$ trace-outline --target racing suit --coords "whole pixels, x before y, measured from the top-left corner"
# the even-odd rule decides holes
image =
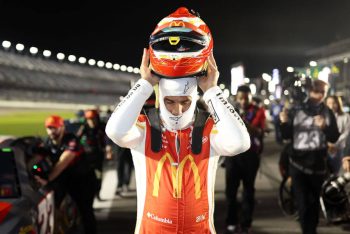
[[[162,128],[162,149],[158,152],[152,152],[150,143],[151,139],[149,122],[146,115],[139,115],[143,105],[152,92],[154,87],[147,81],[141,78],[118,106],[108,121],[106,128],[106,133],[114,142],[122,147],[131,148],[135,171],[137,191],[137,219],[135,233],[163,233],[216,233],[213,222],[215,177],[219,155],[235,155],[245,151],[250,147],[250,138],[244,123],[234,109],[227,101],[218,87],[213,87],[205,92],[203,98],[208,106],[211,117],[205,123],[202,139],[202,151],[198,154],[194,154],[191,150],[191,134],[193,126],[181,130],[173,131]]]

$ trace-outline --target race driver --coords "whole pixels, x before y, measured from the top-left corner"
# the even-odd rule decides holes
[[[199,78],[160,79],[152,73],[149,64],[149,51],[144,49],[140,71],[141,77],[112,114],[106,125],[106,135],[121,147],[131,148],[135,169],[137,192],[137,220],[135,233],[170,233],[216,233],[213,222],[214,202],[214,185],[218,160],[220,155],[227,155],[232,156],[248,150],[250,146],[250,138],[244,123],[234,109],[224,97],[222,91],[217,85],[219,74],[212,52],[207,60],[208,64],[207,75]],[[145,102],[153,91],[153,86],[159,84],[159,110],[161,129],[162,146],[159,152],[154,152],[151,148],[151,126],[147,116],[139,114]],[[205,123],[201,142],[202,146],[200,154],[194,154],[191,148],[193,124],[195,119],[197,95],[197,85],[204,93],[203,98],[207,105],[211,116]]]

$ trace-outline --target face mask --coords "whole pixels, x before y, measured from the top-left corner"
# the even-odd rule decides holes
[[[197,80],[194,78],[189,78],[169,79],[161,78],[159,84],[159,96],[160,116],[165,126],[169,130],[178,130],[183,129],[189,126],[193,121],[196,104],[198,99],[197,88]],[[176,116],[169,111],[167,109],[164,102],[164,96],[191,96],[192,100],[191,104],[188,110],[187,110],[180,115]]]

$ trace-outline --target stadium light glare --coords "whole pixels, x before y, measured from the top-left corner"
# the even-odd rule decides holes
[[[127,69],[126,65],[121,65],[120,70],[122,71],[126,71]]]
[[[51,51],[49,50],[45,50],[44,49],[43,54],[45,57],[50,57],[51,55]]]
[[[114,65],[110,62],[107,62],[105,65],[105,66],[107,69],[111,69],[113,66]]]
[[[89,59],[88,62],[88,63],[90,66],[94,66],[96,63],[97,62],[93,59]]]
[[[16,45],[16,50],[20,52],[24,50],[24,45],[20,43],[19,43],[17,44]]]
[[[291,72],[289,73],[294,72],[294,68],[290,66],[288,67],[287,68],[287,72]]]
[[[133,72],[136,74],[140,73],[140,69],[136,67],[134,69],[133,67]]]
[[[104,67],[105,62],[104,64],[104,62],[100,60],[100,61],[97,62],[97,66],[101,68]]]
[[[79,63],[84,64],[86,63],[87,59],[85,57],[81,57],[78,59]]]
[[[63,53],[58,53],[57,55],[57,59],[62,60],[66,57],[65,56]]]
[[[315,61],[310,61],[309,64],[311,67],[316,67],[317,66],[317,62]]]
[[[269,82],[273,79],[272,78],[269,74],[265,73],[263,73],[262,76],[263,80],[267,81],[265,82]]]
[[[132,66],[128,66],[127,69],[127,71],[131,73],[132,71],[133,73],[133,67]]]
[[[36,47],[30,47],[29,52],[30,50],[30,53],[34,55],[38,53],[38,48]]]
[[[114,70],[119,70],[120,69],[120,65],[118,64],[114,64],[113,67]]]
[[[249,84],[249,86],[251,90],[251,94],[254,95],[256,94],[257,90],[257,88],[255,84],[254,83],[250,83],[252,84]]]
[[[72,55],[70,55],[69,54],[68,59],[70,62],[75,62],[76,60],[76,56]]]
[[[9,49],[7,48],[11,47],[11,42],[10,41],[6,41],[6,40],[2,42],[2,46],[6,49]]]

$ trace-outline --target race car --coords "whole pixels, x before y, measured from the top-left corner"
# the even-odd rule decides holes
[[[0,143],[0,233],[16,233],[23,234],[28,233],[35,234],[78,233],[82,233],[80,217],[77,207],[69,195],[66,195],[60,205],[56,209],[54,198],[55,194],[53,190],[47,187],[42,187],[34,180],[34,175],[38,175],[46,178],[51,169],[52,164],[41,146],[42,140],[37,137],[23,137],[21,138],[12,138],[5,140]]]

